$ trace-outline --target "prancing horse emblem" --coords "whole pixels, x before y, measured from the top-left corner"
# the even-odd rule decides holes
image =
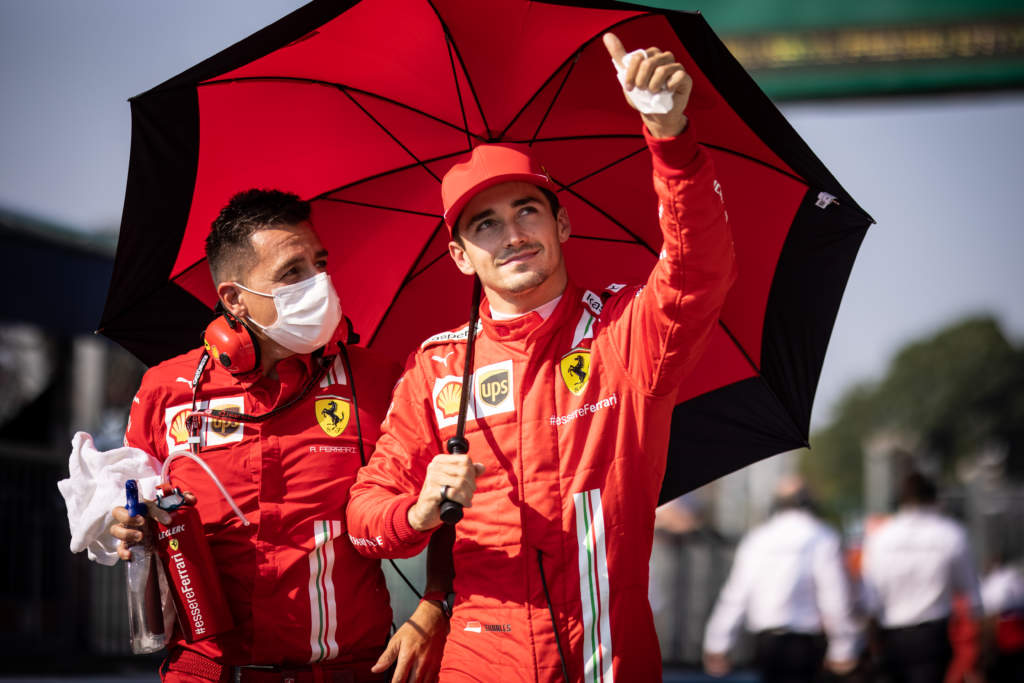
[[[351,410],[351,404],[349,399],[333,395],[318,397],[315,404],[316,418],[319,424],[326,434],[333,437],[341,435],[345,430],[349,421]]]
[[[580,395],[588,383],[591,372],[590,364],[591,360],[591,354],[590,349],[582,348],[575,348],[560,360],[560,370],[562,378],[567,388],[575,395]]]

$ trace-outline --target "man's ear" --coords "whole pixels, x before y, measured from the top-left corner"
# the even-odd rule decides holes
[[[564,243],[569,239],[571,232],[571,226],[567,210],[563,205],[559,210],[556,219],[558,227],[558,236],[560,243]]]
[[[469,275],[475,275],[475,270],[468,258],[462,245],[453,240],[448,243],[448,249],[450,255],[458,269],[464,274]]]
[[[223,282],[217,285],[217,293],[220,301],[224,307],[233,317],[245,320],[248,316],[248,309],[241,297],[242,291],[233,282]]]

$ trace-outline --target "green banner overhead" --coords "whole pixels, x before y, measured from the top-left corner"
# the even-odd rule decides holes
[[[809,0],[692,0],[644,0],[643,6],[701,11],[730,50],[769,96],[777,100],[974,90],[1024,87],[1024,3],[1019,0],[979,0],[969,3],[958,0],[861,0],[852,4]]]

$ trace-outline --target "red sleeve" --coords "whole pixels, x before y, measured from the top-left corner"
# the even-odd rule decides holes
[[[423,550],[432,533],[415,531],[408,523],[407,512],[418,498],[427,467],[440,448],[433,424],[427,424],[429,396],[423,397],[423,388],[427,386],[423,373],[416,364],[417,355],[412,355],[404,374],[398,381],[373,454],[365,467],[361,468],[351,490],[346,512],[348,528],[354,547],[363,555],[376,558],[410,557]]]
[[[656,139],[644,132],[652,157],[654,187],[659,199],[659,212],[664,248],[644,287],[624,289],[607,301],[600,317],[628,373],[643,391],[653,394],[673,392],[702,355],[713,330],[729,289],[736,276],[733,242],[724,207],[722,192],[711,158],[698,144],[691,124],[679,136],[669,139]]]
[[[164,404],[163,395],[159,388],[159,382],[154,376],[156,369],[151,369],[144,375],[141,385],[132,402],[124,439],[124,444],[144,451],[161,462],[166,459],[166,441],[164,433]]]

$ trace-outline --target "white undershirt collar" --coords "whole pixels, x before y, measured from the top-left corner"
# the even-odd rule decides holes
[[[491,307],[490,314],[492,319],[500,321],[509,320],[520,317],[529,313],[536,313],[545,321],[554,311],[563,295],[558,295],[554,299],[531,310],[526,313],[505,313],[496,311]]]

